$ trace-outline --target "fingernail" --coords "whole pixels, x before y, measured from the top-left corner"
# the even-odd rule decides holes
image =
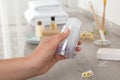
[[[68,27],[63,33],[65,34],[69,32],[70,30]]]

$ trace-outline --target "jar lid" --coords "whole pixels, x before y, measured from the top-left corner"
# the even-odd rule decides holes
[[[55,21],[55,17],[51,17],[51,20],[54,21]]]

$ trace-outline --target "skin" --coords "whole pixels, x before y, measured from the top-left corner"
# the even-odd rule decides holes
[[[8,59],[4,60],[0,60],[0,80],[23,80],[33,77],[44,74],[45,73],[56,63],[61,60],[68,59],[56,53],[55,54],[56,49],[61,42],[68,37],[68,36],[70,32],[70,31],[68,28],[65,32],[58,34],[58,35],[43,39],[42,41],[32,53],[30,56],[20,58]],[[76,48],[76,51],[80,51],[80,47],[79,45],[82,43],[78,42],[78,46]]]

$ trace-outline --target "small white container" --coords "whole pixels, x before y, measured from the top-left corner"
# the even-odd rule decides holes
[[[116,49],[108,48],[100,48],[97,52],[97,59],[108,60],[120,61],[120,49]]]

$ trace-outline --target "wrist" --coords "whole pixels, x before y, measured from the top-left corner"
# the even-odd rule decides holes
[[[34,62],[34,57],[32,56],[28,56],[26,57],[25,58],[25,62],[27,66],[27,69],[31,71],[32,74],[31,75],[32,77],[35,76],[39,75],[39,72],[40,68],[38,64],[36,64],[35,60]]]

